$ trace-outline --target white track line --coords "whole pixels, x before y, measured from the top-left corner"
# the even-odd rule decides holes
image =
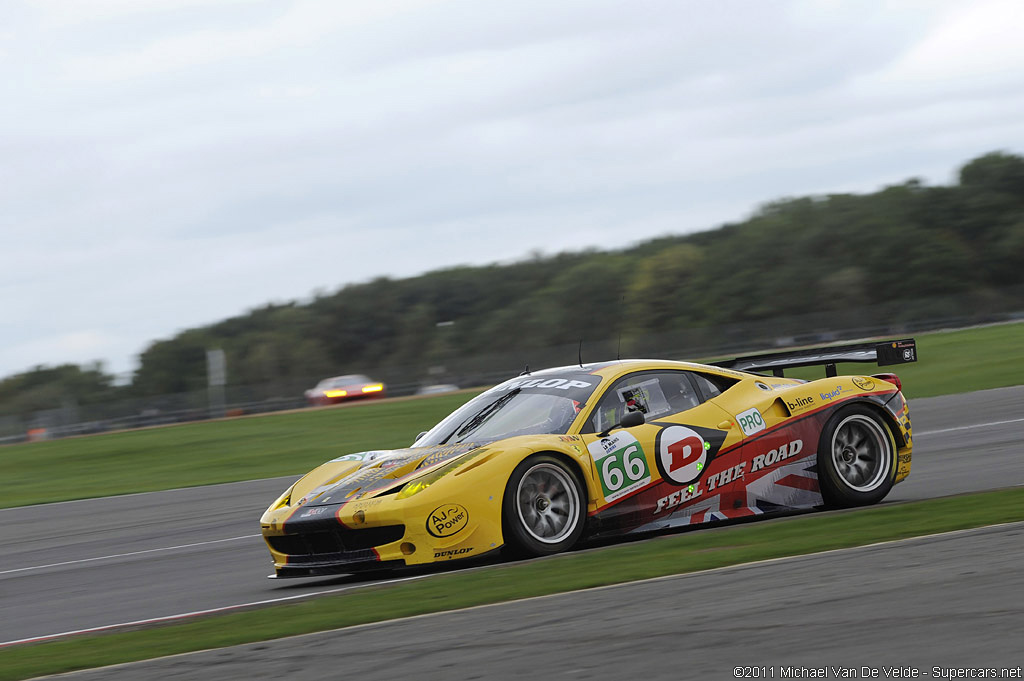
[[[0,571],[0,575],[3,575],[27,571],[98,561],[134,556],[157,552],[191,548],[207,545],[257,538],[262,535],[256,534],[206,541],[168,547],[163,547],[118,554],[47,564]]]
[[[276,598],[166,616],[113,624],[10,641],[0,642],[0,649],[19,644],[41,642],[83,634],[98,633],[123,628],[169,622],[201,616],[229,612],[240,609],[258,606],[276,604],[301,599],[332,594],[367,586],[363,584],[352,584],[346,586]],[[424,574],[371,583],[377,586],[421,579],[432,575]]]
[[[913,433],[914,437],[924,436],[945,433],[949,432],[967,430],[990,427],[1020,422],[1024,421],[1024,418],[1017,418],[1008,420],[978,424],[941,429],[937,430],[918,432]]]
[[[13,511],[36,507],[51,507],[59,505],[76,504],[113,499],[144,496],[195,490],[202,490],[209,491],[216,487],[242,485],[280,480],[283,484],[281,491],[285,490],[288,485],[302,477],[302,474],[266,478],[200,485],[142,492],[79,499],[33,504],[26,506],[2,508],[0,512]]]
[[[292,636],[283,637],[273,640],[284,640],[331,633],[348,629],[355,629],[439,616],[536,600],[554,598],[572,594],[620,588],[627,586],[676,579],[684,579],[707,574],[731,571],[834,554],[956,536],[1024,525],[1024,521],[1016,521],[879,542],[812,553],[780,557],[742,563],[693,572],[675,574],[531,597],[385,620]],[[19,644],[47,641],[82,634],[95,633],[128,627],[167,622],[200,616],[227,612],[244,608],[278,603],[336,593],[357,588],[363,585],[347,585],[337,588],[181,614],[122,623],[10,641],[0,642],[0,649]],[[372,583],[375,586],[423,579],[432,575],[426,574]],[[163,657],[176,657],[182,655],[192,655],[202,650]],[[472,570],[488,569],[486,565]]]

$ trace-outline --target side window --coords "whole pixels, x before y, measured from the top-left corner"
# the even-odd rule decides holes
[[[630,412],[641,411],[648,420],[686,410],[698,405],[702,400],[696,393],[687,372],[678,371],[666,372],[651,371],[635,373],[620,379],[605,392],[592,415],[583,429],[584,433],[600,432],[621,421],[623,416]]]
[[[700,392],[702,401],[710,399],[719,395],[739,381],[718,375],[707,375],[699,373],[692,373],[691,375],[697,385]]]

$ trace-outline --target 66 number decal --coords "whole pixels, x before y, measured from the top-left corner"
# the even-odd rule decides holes
[[[651,477],[646,456],[640,444],[635,437],[627,432],[619,432],[589,444],[588,449],[594,461],[602,487],[605,500],[610,502],[620,498],[650,483]]]

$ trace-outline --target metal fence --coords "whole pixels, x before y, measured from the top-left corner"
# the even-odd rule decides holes
[[[681,328],[668,333],[642,335],[626,333],[597,341],[588,340],[594,332],[582,329],[582,343],[535,347],[524,339],[516,352],[484,352],[450,359],[443,365],[425,363],[364,369],[360,372],[386,384],[388,396],[412,395],[433,384],[466,387],[491,385],[520,373],[527,367],[538,368],[575,364],[581,355],[585,363],[627,357],[686,359],[721,357],[777,348],[885,336],[905,336],[920,332],[1024,320],[1024,290],[1001,292],[1003,310],[1007,296],[1020,303],[1020,312],[999,312],[966,296],[921,300],[908,307],[905,301],[883,306],[866,307],[709,327]],[[303,394],[324,376],[299,376],[261,385],[225,386],[214,395],[206,390],[83,406],[70,402],[25,416],[7,413],[0,404],[0,443],[52,438],[301,408],[307,404]],[[960,314],[943,314],[951,310],[971,310]]]

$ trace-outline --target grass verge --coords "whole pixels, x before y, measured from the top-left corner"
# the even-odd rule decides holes
[[[327,460],[346,453],[409,446],[419,432],[433,425],[476,394],[463,392],[418,399],[368,402],[336,407],[187,424],[0,447],[0,468],[3,472],[4,490],[0,508],[290,475],[301,475]]]
[[[1024,323],[1012,323],[960,330],[916,335],[920,360],[915,363],[881,368],[866,364],[840,364],[837,368],[840,374],[850,375],[895,372],[902,381],[905,395],[911,399],[958,393],[1024,384]],[[785,372],[787,376],[810,379],[824,376],[822,368],[811,368]]]
[[[0,447],[0,466],[5,482],[0,508],[289,475],[300,475],[332,457],[351,452],[408,446],[419,432],[431,426],[476,394],[462,392],[425,398],[356,404],[350,406],[199,423],[79,438]],[[905,393],[912,398],[1024,384],[1024,322],[918,336],[920,363],[894,367],[903,381]],[[848,364],[838,367],[845,373],[870,373],[878,369],[868,365]],[[821,377],[821,370],[811,369],[793,376],[809,378]]]
[[[494,566],[479,570],[435,575],[417,581],[369,587],[350,593],[145,629],[0,649],[0,681],[7,681],[265,640],[385,620],[713,568],[785,556],[798,555],[1024,519],[1024,488],[1004,490],[827,514],[820,514],[664,536],[650,541],[621,544],[594,551],[572,553],[520,564]]]

